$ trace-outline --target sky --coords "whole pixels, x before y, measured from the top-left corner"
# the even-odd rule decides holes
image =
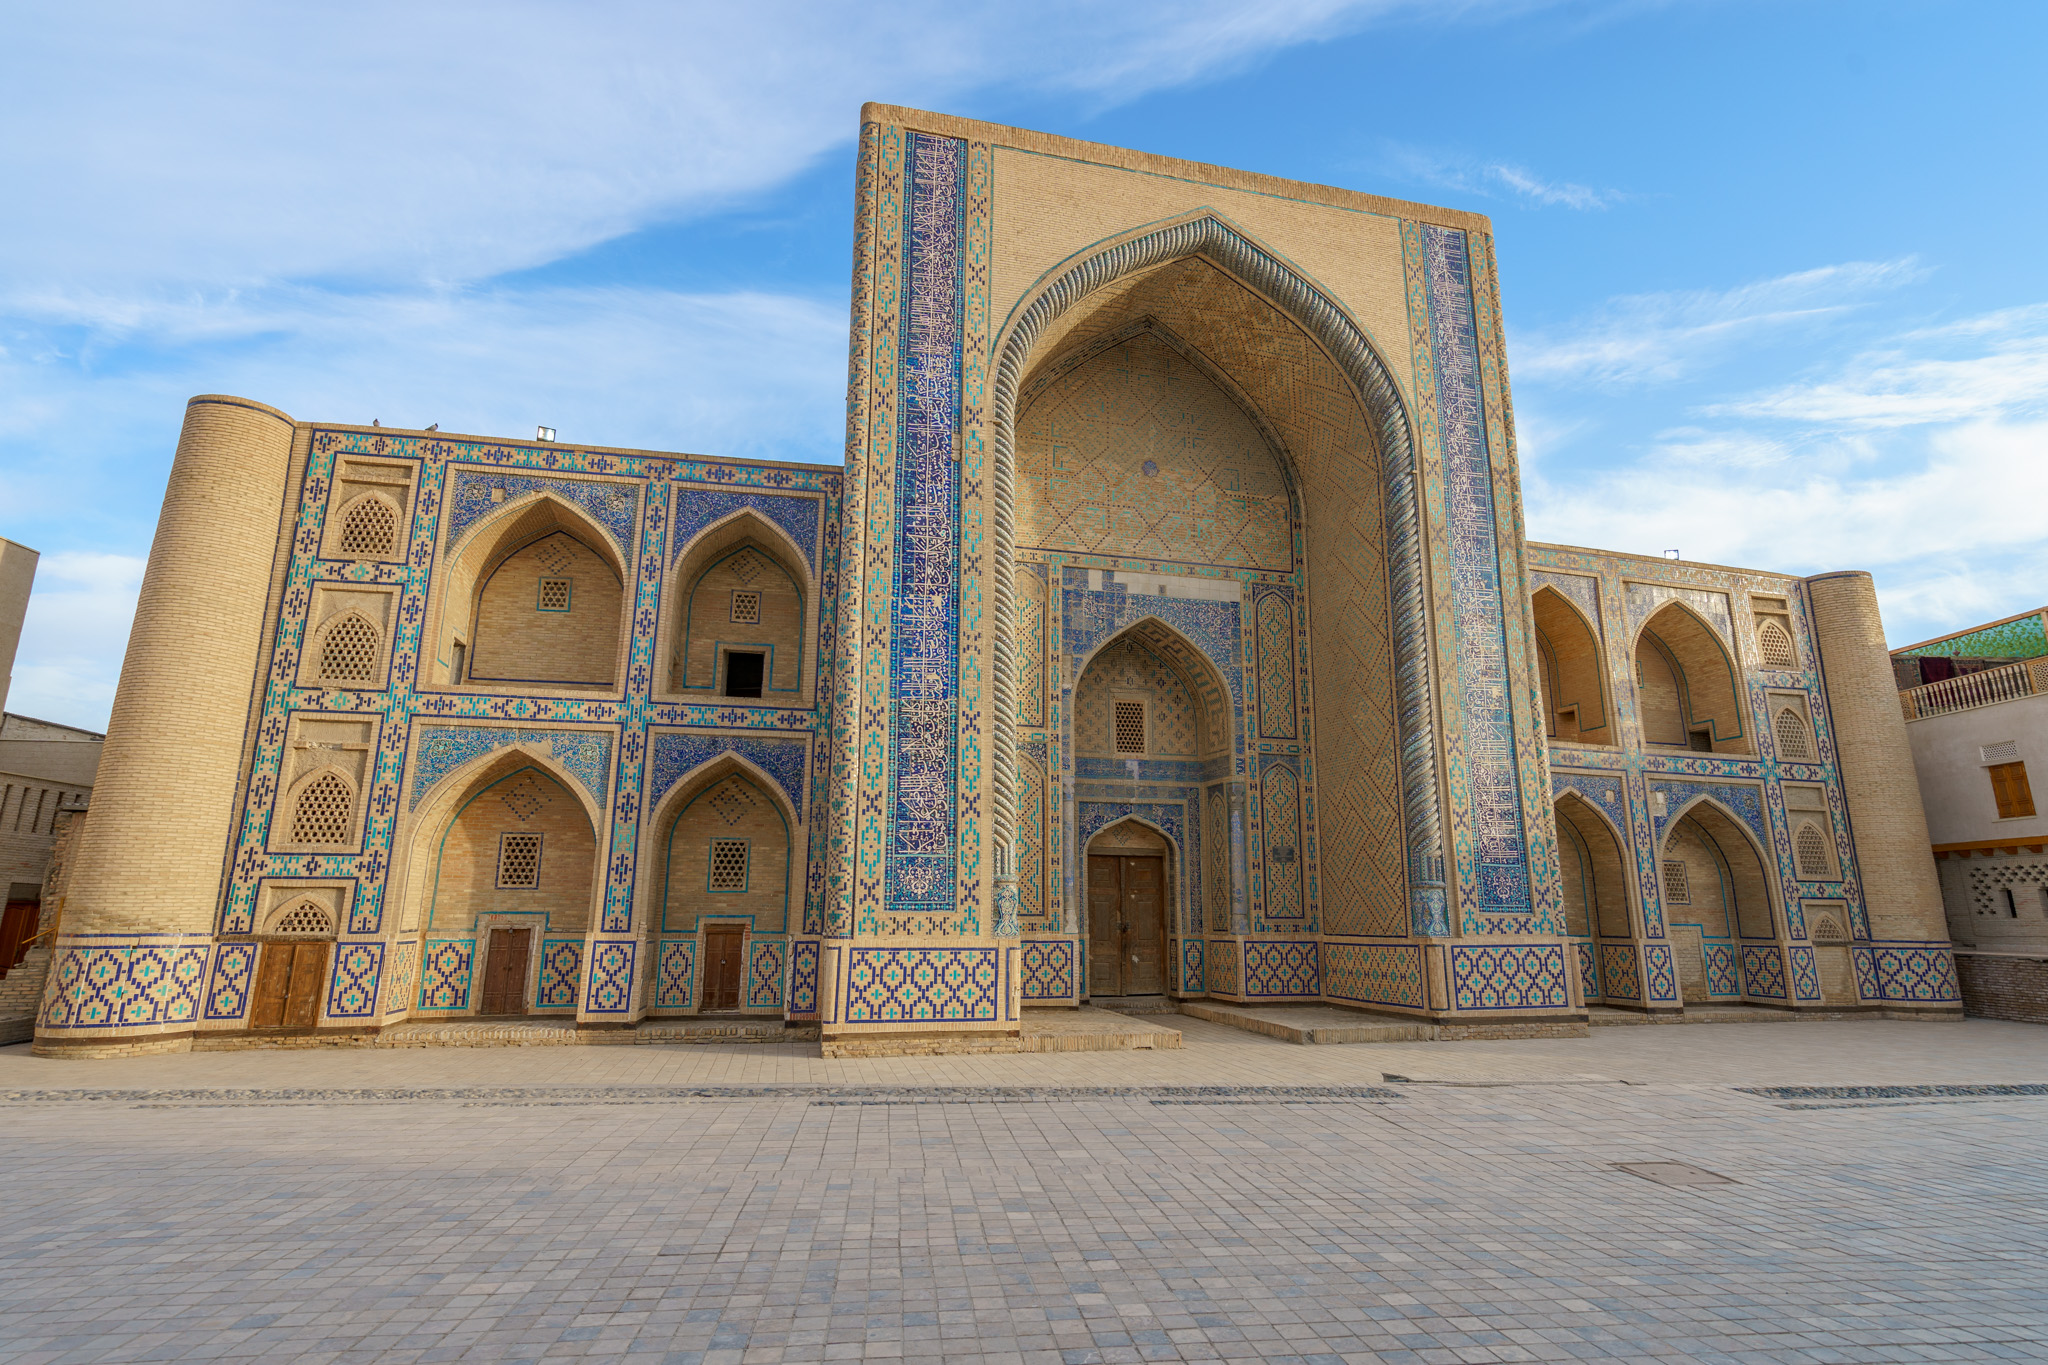
[[[1789,572],[1872,570],[1894,646],[2042,605],[2048,496],[2048,180],[2038,58],[2048,47],[2048,5],[1626,0],[1132,0],[1111,4],[560,3],[132,4],[14,0],[0,26],[0,534],[43,552],[7,709],[92,728],[104,727],[185,399],[206,391],[253,397],[301,418],[522,437],[548,424],[567,442],[825,462],[841,458],[854,144],[861,102],[886,101],[1488,214],[1496,231],[1530,537]]]

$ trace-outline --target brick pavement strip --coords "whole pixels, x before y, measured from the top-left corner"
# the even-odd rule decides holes
[[[1191,1028],[1182,1052],[1012,1056],[1010,1069],[840,1066],[797,1089],[741,1073],[760,1047],[647,1049],[657,1064],[596,1075],[524,1052],[523,1067],[478,1077],[475,1053],[383,1054],[362,1070],[299,1052],[56,1064],[0,1050],[0,1145],[11,1188],[0,1230],[0,1361],[607,1359],[747,1365],[757,1362],[1482,1361],[1535,1360],[1910,1361],[2044,1358],[2048,1343],[2048,1035],[2036,1027],[1844,1025],[1607,1030],[1631,1041],[1591,1054],[1538,1044],[1312,1047]],[[1683,1162],[1734,1182],[1669,1188],[1618,1167]],[[1439,1078],[1519,1079],[1519,1084],[1384,1084],[1381,1075],[1433,1069]],[[1639,1084],[1545,1083],[1605,1071]],[[1681,1038],[1713,1034],[1710,1066]]]

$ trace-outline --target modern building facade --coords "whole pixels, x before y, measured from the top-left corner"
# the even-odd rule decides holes
[[[1432,1019],[1444,1036],[1580,1032],[1590,1003],[1668,1012],[1719,999],[1798,1009],[1956,1014],[1955,973],[1869,577],[1793,578],[1525,543],[1491,231],[1482,217],[890,107],[867,107],[859,147],[847,441],[842,464],[779,464],[302,421],[241,398],[193,399],[172,474],[36,1044],[46,1052],[179,1048],[279,1029],[368,1033],[406,1020],[554,1013],[595,1031],[718,1011],[817,1025],[828,1053],[1016,1048],[1024,1009],[1145,996],[1338,1003]]]

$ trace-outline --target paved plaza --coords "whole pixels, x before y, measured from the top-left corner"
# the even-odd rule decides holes
[[[798,1045],[263,1051],[67,1063],[0,1048],[0,1151],[10,1180],[0,1236],[0,1361],[624,1359],[722,1365],[804,1361],[1956,1361],[2048,1358],[2048,1029],[2016,1024],[1804,1023],[1599,1028],[1579,1039],[1306,1047],[1185,1017],[1182,1049],[983,1057],[822,1061]]]

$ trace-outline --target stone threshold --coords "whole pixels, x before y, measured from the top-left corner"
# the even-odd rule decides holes
[[[1435,1040],[1439,1031],[1434,1023],[1328,1005],[1238,1005],[1213,1001],[1181,1000],[1181,1014],[1302,1045],[1333,1045],[1357,1043],[1396,1043]]]

